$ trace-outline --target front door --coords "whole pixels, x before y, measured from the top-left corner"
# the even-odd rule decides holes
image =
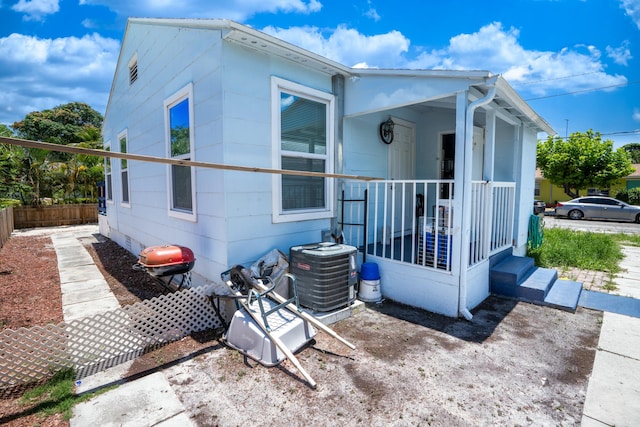
[[[398,119],[393,119],[395,123],[394,130],[394,137],[393,141],[389,146],[388,158],[389,180],[411,180],[415,179],[415,124]],[[392,228],[394,237],[402,236],[411,230],[412,224],[412,218],[414,210],[413,187],[408,184],[403,185],[399,183],[391,187],[393,194],[394,202],[393,223],[391,223],[391,216],[388,217],[388,223]]]
[[[455,163],[455,133],[446,133],[441,135],[441,144],[440,167],[440,179],[445,180],[453,180],[455,173],[454,165]],[[448,199],[452,198],[452,194],[450,194],[450,185],[444,183],[440,188],[440,199]]]

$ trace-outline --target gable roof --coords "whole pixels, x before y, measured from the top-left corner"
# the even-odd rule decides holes
[[[391,69],[362,69],[352,68],[252,28],[227,19],[211,19],[137,18],[129,18],[123,38],[125,40],[131,25],[146,25],[216,30],[221,31],[223,39],[264,53],[285,59],[326,74],[357,78],[361,77],[372,76],[421,78],[443,78],[475,80],[478,84],[471,84],[469,89],[474,89],[480,98],[488,91],[486,82],[496,76],[487,71],[459,70],[413,70]],[[556,135],[555,130],[524,101],[502,76],[497,76],[497,93],[492,103],[497,111],[516,117],[528,126],[551,135]],[[117,70],[123,58],[119,57]]]
[[[157,18],[129,18],[127,28],[132,24],[177,27],[184,27],[198,29],[208,29],[222,31],[224,39],[262,52],[289,60],[331,75],[340,74],[349,77],[352,73],[352,69],[339,63],[249,27],[227,19],[201,19]]]

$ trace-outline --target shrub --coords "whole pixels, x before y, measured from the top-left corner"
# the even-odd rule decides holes
[[[632,205],[640,205],[640,188],[633,188],[631,189],[624,189],[617,192],[615,196],[616,199],[626,202]]]
[[[21,204],[22,204],[20,200],[14,199],[0,198],[0,209],[11,206],[14,207],[21,206]]]

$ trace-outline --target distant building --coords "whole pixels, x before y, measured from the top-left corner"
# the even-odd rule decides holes
[[[567,201],[571,199],[564,191],[562,187],[552,185],[543,175],[540,168],[536,168],[535,177],[535,199],[544,201],[549,205],[558,202]],[[618,190],[636,188],[640,187],[640,164],[632,164],[634,171],[629,175],[619,180],[608,189],[604,189],[592,188],[580,195],[608,195],[614,198]]]

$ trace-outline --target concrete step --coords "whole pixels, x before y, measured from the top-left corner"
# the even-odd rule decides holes
[[[509,281],[495,281],[492,277],[491,285],[492,293],[509,297],[525,300],[530,302],[541,303],[543,302],[550,288],[557,279],[557,271],[552,269],[534,267],[529,270],[526,278],[520,284],[514,284]]]
[[[492,287],[492,293],[494,285],[499,288],[516,286],[523,282],[533,271],[534,265],[534,259],[526,257],[508,256],[506,258],[491,268],[490,275],[490,280]]]
[[[544,299],[544,304],[556,308],[572,312],[575,312],[582,293],[582,283],[563,279],[560,279],[555,281]]]

